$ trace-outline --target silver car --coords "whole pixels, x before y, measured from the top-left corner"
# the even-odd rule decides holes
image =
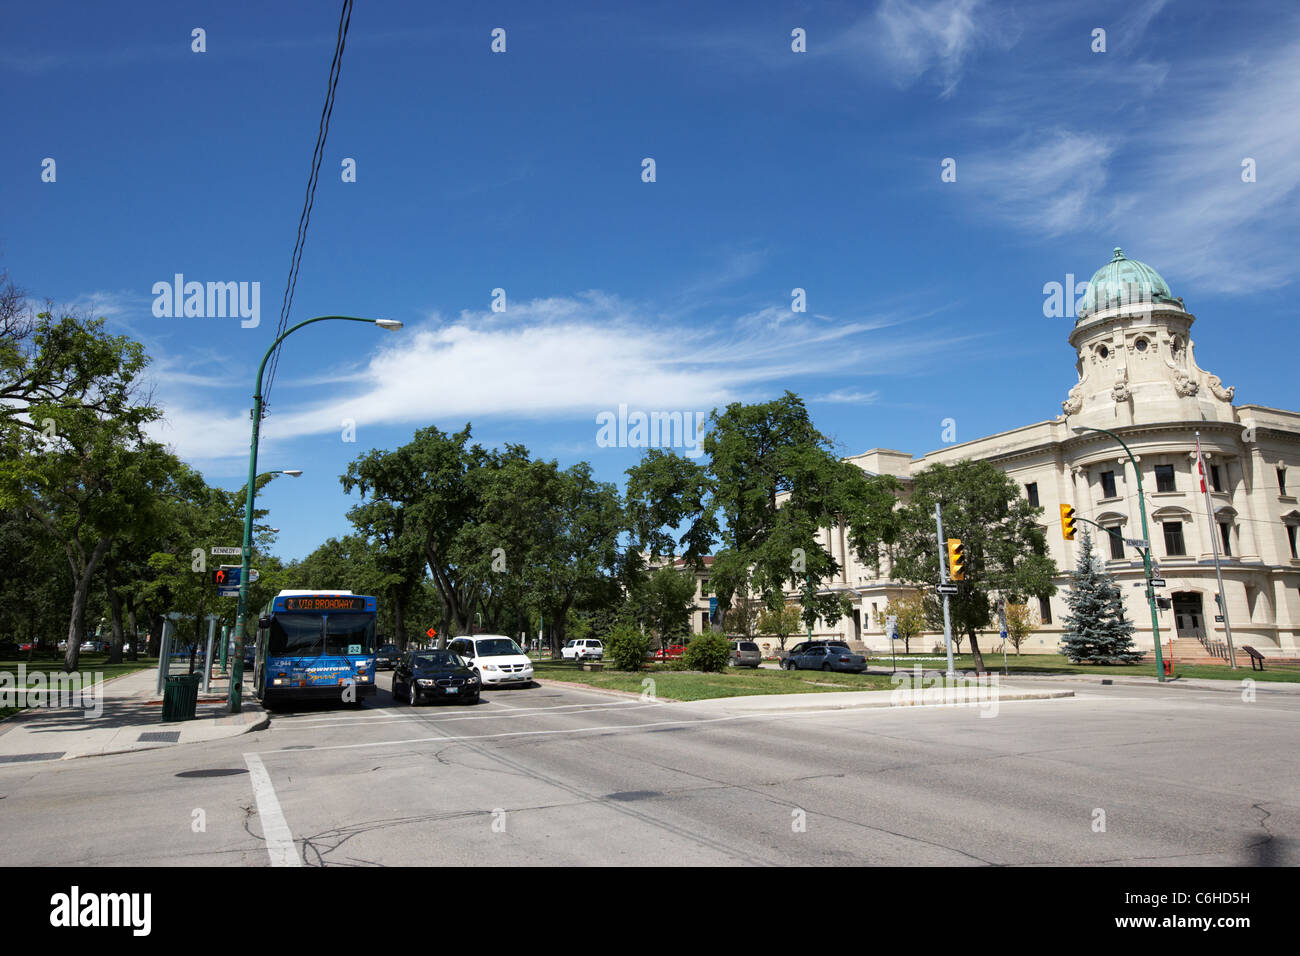
[[[758,646],[754,641],[738,640],[730,641],[731,649],[728,665],[733,666],[757,668],[761,662],[762,656]]]

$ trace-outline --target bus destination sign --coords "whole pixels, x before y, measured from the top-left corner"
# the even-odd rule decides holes
[[[365,596],[311,596],[309,597],[284,597],[284,610],[288,612],[299,611],[365,611]]]

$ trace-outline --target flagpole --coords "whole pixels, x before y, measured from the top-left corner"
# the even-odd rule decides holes
[[[1230,627],[1228,607],[1224,591],[1219,552],[1216,535],[1218,531],[1206,480],[1202,453],[1199,440],[1199,431],[1196,431],[1196,438],[1198,470],[1200,474],[1201,488],[1204,496],[1210,528],[1210,537],[1216,573],[1220,609],[1222,613],[1231,669],[1236,669],[1235,651]]]

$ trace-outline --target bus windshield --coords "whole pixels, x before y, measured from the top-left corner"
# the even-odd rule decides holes
[[[376,639],[375,614],[370,613],[333,613],[326,616],[326,645],[324,653],[328,656],[343,655],[370,654],[374,652]]]
[[[272,657],[285,656],[316,656],[321,652],[322,616],[318,614],[276,614],[272,617],[267,646],[267,654]]]
[[[326,615],[303,613],[277,613],[272,617],[266,654],[271,657],[305,657],[367,655],[374,653],[376,644],[376,624],[374,614],[338,612]]]

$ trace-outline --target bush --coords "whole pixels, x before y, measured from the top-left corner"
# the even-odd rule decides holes
[[[606,657],[612,664],[615,669],[625,671],[640,671],[645,663],[645,657],[650,648],[651,638],[634,625],[625,623],[620,623],[611,628],[604,639]]]
[[[687,669],[708,672],[719,672],[725,670],[731,652],[730,643],[725,636],[718,634],[703,634],[697,636],[687,644],[682,659]]]

